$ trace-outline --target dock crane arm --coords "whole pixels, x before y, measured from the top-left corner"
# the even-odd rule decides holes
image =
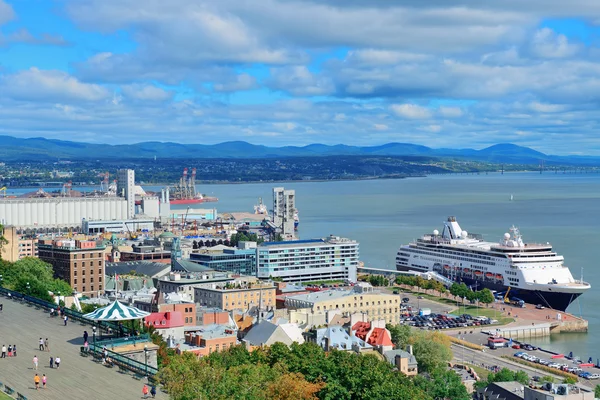
[[[504,297],[504,301],[505,303],[509,303],[510,302],[509,298],[509,294],[511,287],[509,286],[506,292]]]

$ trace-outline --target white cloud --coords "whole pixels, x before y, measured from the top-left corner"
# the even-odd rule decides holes
[[[6,3],[4,0],[0,0],[0,26],[4,24],[9,21],[13,20],[16,16],[13,9],[11,5]]]
[[[36,68],[32,68],[17,72],[13,74],[0,76],[0,95],[19,100],[40,101],[97,101],[105,99],[109,96],[109,91],[100,85],[83,83],[66,73],[61,71],[51,70],[40,70]]]
[[[250,90],[258,87],[256,80],[257,79],[247,73],[243,73],[236,76],[231,82],[217,83],[214,85],[214,89],[218,92],[232,92]]]
[[[451,118],[455,118],[460,117],[464,114],[463,113],[462,109],[460,107],[440,106],[438,109],[439,114],[444,117]]]
[[[167,91],[161,88],[155,86],[143,84],[132,84],[130,85],[125,85],[121,87],[123,94],[128,98],[144,101],[163,101],[173,98],[173,91]]]
[[[388,125],[384,124],[374,124],[373,126],[376,130],[381,131],[385,131],[389,129]]]
[[[570,44],[566,36],[562,34],[557,34],[552,30],[548,28],[544,28],[537,31],[534,36],[531,45],[533,53],[542,58],[564,58],[573,56],[578,52],[579,46],[572,44]]]
[[[433,124],[431,125],[423,126],[418,129],[428,132],[435,133],[439,133],[442,129],[441,125]]]
[[[389,107],[397,115],[404,118],[411,119],[426,119],[432,116],[431,110],[425,107],[420,106],[413,104],[394,104]]]
[[[557,104],[546,104],[537,102],[533,102],[529,104],[529,108],[534,111],[542,113],[554,113],[563,111],[567,108],[563,105]]]
[[[271,78],[268,83],[271,88],[288,92],[298,96],[314,96],[325,95],[333,93],[334,89],[332,81],[327,77],[314,75],[306,66],[289,66],[291,67],[271,68]]]
[[[9,34],[4,35],[0,34],[0,45],[16,44],[17,43],[35,45],[69,46],[70,44],[61,36],[44,33],[37,37],[33,35],[25,28],[22,28]]]

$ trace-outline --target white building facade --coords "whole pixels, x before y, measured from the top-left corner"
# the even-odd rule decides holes
[[[135,213],[135,171],[130,169],[122,169],[118,170],[117,177],[117,195],[122,197],[126,199],[127,203],[127,214],[125,217],[126,219],[130,219],[134,217]]]
[[[353,240],[331,236],[325,239],[304,240],[283,242],[268,242],[258,246],[256,251],[257,275],[261,279],[274,278],[279,278],[286,282],[304,282],[324,280],[344,280],[355,282],[357,278],[357,268],[359,260],[359,243]]]

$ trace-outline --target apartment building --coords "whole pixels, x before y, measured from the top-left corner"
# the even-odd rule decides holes
[[[262,309],[269,308],[275,308],[276,302],[276,289],[274,285],[270,283],[237,283],[213,285],[202,285],[194,288],[194,302],[203,306],[214,307],[229,311],[236,310],[245,310],[252,307],[258,307]]]
[[[62,239],[53,240],[45,239],[38,242],[38,255],[41,260],[47,262],[53,266],[55,276],[68,282],[74,290],[88,297],[96,297],[104,293],[105,261],[104,253],[105,247],[100,242],[84,240]]]
[[[3,231],[3,235],[8,242],[2,246],[1,255],[0,253],[2,259],[10,262],[14,262],[26,257],[37,257],[38,253],[37,245],[38,241],[37,237],[31,235],[19,234],[17,228],[10,226],[6,226]]]
[[[312,313],[319,313],[334,310],[340,311],[344,314],[349,315],[357,313],[362,313],[366,315],[366,320],[370,321],[375,320],[385,320],[386,323],[399,324],[401,314],[400,305],[400,296],[396,295],[382,293],[372,287],[358,286],[358,285],[349,290],[344,289],[323,291],[287,297],[285,300],[285,306],[290,309],[310,309]]]
[[[319,239],[264,243],[257,247],[256,253],[257,273],[258,278],[278,278],[285,282],[301,282],[325,280],[346,280],[355,282],[357,277],[357,268],[359,260],[359,243],[354,240],[333,236],[323,239]]]

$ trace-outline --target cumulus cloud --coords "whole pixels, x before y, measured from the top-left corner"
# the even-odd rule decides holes
[[[246,73],[241,73],[243,74],[236,75],[232,81],[226,82],[216,83],[213,88],[218,92],[232,92],[250,90],[258,87],[257,83],[256,78]]]
[[[460,107],[440,106],[438,110],[439,114],[444,117],[451,118],[455,118],[460,117],[463,115],[463,111]]]
[[[109,91],[100,85],[83,83],[66,73],[61,71],[51,70],[40,70],[36,68],[30,68],[30,69],[0,76],[0,96],[3,96],[19,100],[40,101],[97,101],[105,99],[109,96]]]
[[[394,104],[389,107],[397,115],[404,118],[411,119],[426,119],[432,116],[431,110],[425,107],[420,106],[413,104]]]
[[[275,68],[271,69],[271,78],[268,83],[271,88],[287,92],[299,96],[314,96],[331,94],[334,90],[333,82],[328,77],[318,76],[310,72],[306,66],[289,66],[291,67]]]
[[[17,44],[17,43],[35,45],[67,46],[71,44],[62,37],[62,36],[45,33],[41,35],[37,36],[32,35],[27,29],[23,28],[6,35],[0,35],[0,45]]]
[[[564,58],[573,56],[578,52],[579,46],[570,43],[565,35],[559,34],[548,28],[544,28],[537,31],[534,36],[531,45],[533,53],[540,57],[547,58]]]
[[[0,0],[0,26],[11,20],[15,18],[15,14],[13,9],[11,5],[7,4],[4,0]]]
[[[132,84],[130,85],[125,85],[121,87],[122,93],[128,98],[145,101],[163,101],[173,98],[173,91],[167,91],[161,88],[155,86],[143,84]]]

